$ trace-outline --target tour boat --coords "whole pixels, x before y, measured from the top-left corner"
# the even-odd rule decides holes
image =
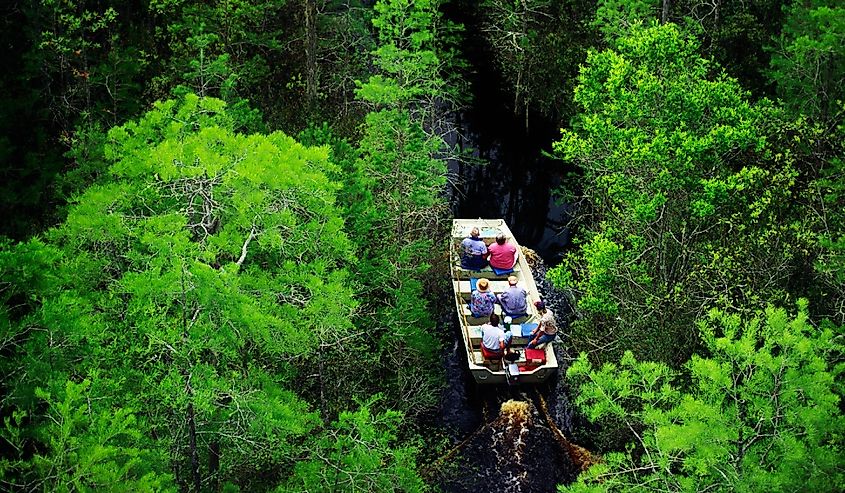
[[[541,299],[525,255],[503,219],[454,219],[451,233],[450,262],[454,295],[461,335],[466,352],[469,370],[476,382],[482,384],[522,383],[535,384],[549,380],[557,371],[558,365],[551,343],[538,349],[527,350],[525,346],[530,342],[530,331],[538,325],[540,318],[533,303]],[[489,319],[473,317],[468,306],[470,295],[479,279],[486,278],[489,282],[489,289],[497,295],[508,288],[508,278],[512,275],[517,277],[519,285],[527,291],[529,314],[511,321],[509,328],[513,335],[510,349],[520,357],[514,361],[487,358],[482,354],[481,341],[481,327]],[[481,239],[490,246],[501,232],[508,242],[516,246],[518,254],[513,270],[508,272],[496,271],[489,266],[479,271],[463,269],[461,265],[461,241],[468,237],[473,227],[479,228]],[[504,322],[500,304],[495,304],[495,311]]]

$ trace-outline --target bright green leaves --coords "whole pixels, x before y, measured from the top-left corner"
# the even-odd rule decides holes
[[[218,462],[197,474],[222,479],[278,464],[294,446],[288,442],[312,429],[317,421],[307,404],[285,388],[295,378],[305,356],[348,335],[355,303],[344,264],[355,259],[333,196],[339,187],[325,176],[335,170],[324,148],[307,148],[279,132],[268,136],[236,134],[223,101],[189,97],[159,104],[143,118],[110,131],[107,153],[112,180],[87,190],[70,209],[66,223],[48,233],[48,244],[33,240],[0,257],[3,275],[32,280],[30,289],[22,286],[9,296],[31,295],[30,313],[16,314],[3,331],[20,340],[13,358],[10,402],[34,415],[41,440],[56,440],[49,416],[35,416],[39,408],[32,401],[32,386],[56,390],[58,384],[85,375],[107,375],[92,392],[104,413],[131,407],[141,413],[145,428],[159,437],[148,446],[173,453],[173,464],[158,464],[159,470],[178,469],[194,457],[215,454]],[[187,436],[197,433],[207,438],[200,450]],[[10,266],[22,262],[39,271],[30,274]],[[94,462],[81,464],[81,469],[99,469]],[[121,423],[129,423],[129,415],[117,414]],[[85,418],[75,411],[72,420]]]
[[[700,325],[710,357],[694,356],[686,365],[685,387],[675,391],[674,376],[663,364],[637,362],[627,353],[619,366],[606,364],[599,370],[592,370],[584,355],[569,371],[569,376],[582,383],[578,403],[592,420],[623,422],[633,435],[636,454],[608,456],[608,465],[590,471],[570,490],[589,491],[588,485],[600,482],[605,491],[625,491],[634,486],[645,491],[667,488],[671,490],[792,491],[799,489],[831,491],[844,480],[836,458],[842,455],[840,435],[845,431],[845,422],[839,408],[840,396],[834,378],[842,370],[828,356],[842,351],[834,331],[811,326],[805,303],[800,303],[797,315],[789,316],[784,309],[769,308],[764,315],[748,319],[715,311]]]
[[[583,173],[583,193],[589,207],[588,238],[565,267],[574,271],[567,283],[579,293],[579,307],[592,318],[586,323],[598,336],[622,341],[639,356],[672,361],[680,336],[690,352],[696,337],[689,330],[694,314],[704,312],[715,298],[725,305],[758,295],[751,289],[725,297],[711,293],[713,277],[730,276],[727,285],[754,285],[759,276],[753,270],[731,269],[710,262],[711,258],[729,259],[740,268],[749,252],[737,252],[737,242],[751,236],[751,251],[773,248],[780,232],[768,229],[793,188],[795,172],[789,169],[767,169],[767,136],[761,124],[780,115],[766,103],[752,105],[735,81],[722,75],[713,76],[713,65],[698,55],[699,45],[696,39],[669,25],[630,28],[628,34],[615,41],[616,49],[589,53],[574,99],[584,108],[553,148],[561,158],[578,165]],[[612,314],[621,317],[615,321],[606,317]],[[789,253],[781,250],[778,254],[789,258]]]
[[[378,31],[379,39],[382,45],[396,44],[397,48],[407,50],[411,52],[421,52],[435,41],[434,32],[435,22],[440,15],[437,11],[440,2],[429,0],[416,1],[406,0],[384,0],[378,2],[373,6],[376,14],[372,22]]]
[[[396,411],[375,411],[378,398],[373,398],[362,404],[357,411],[341,413],[329,432],[310,446],[310,456],[297,463],[294,477],[286,488],[278,488],[278,492],[296,492],[300,491],[319,492],[421,492],[429,490],[416,473],[416,459],[420,446],[412,442],[399,445],[397,438],[404,416]]]
[[[593,371],[586,354],[582,354],[567,372],[567,377],[581,383],[580,392],[575,402],[586,411],[589,418],[594,421],[610,417],[625,421],[636,411],[636,416],[650,416],[657,410],[669,408],[679,401],[679,393],[670,383],[675,373],[663,364],[648,362],[638,362],[630,352],[625,352],[619,366],[608,362],[597,371]]]
[[[177,491],[170,474],[159,472],[166,456],[150,448],[150,441],[144,435],[135,415],[125,408],[112,409],[92,397],[91,381],[85,380],[78,384],[68,380],[57,396],[40,389],[35,392],[46,408],[45,415],[40,417],[18,413],[5,419],[2,437],[19,452],[30,446],[33,439],[42,444],[29,460],[0,460],[0,477],[6,478],[17,477],[17,486],[36,485],[36,489],[62,492],[107,489],[111,491]],[[30,427],[24,425],[28,418],[43,419],[43,424],[38,429],[36,436],[27,437],[25,430]],[[44,481],[35,484],[40,477]]]
[[[644,23],[648,23],[657,18],[657,14],[660,7],[659,0],[600,0],[595,11],[595,16],[591,24],[603,34],[606,42],[610,43],[627,33],[633,26]]]
[[[358,98],[387,107],[404,107],[411,102],[423,97],[436,95],[443,83],[438,74],[438,59],[434,51],[434,19],[440,16],[436,9],[438,2],[413,2],[405,0],[390,0],[376,3],[374,7],[377,14],[372,21],[379,34],[380,45],[373,54],[376,65],[383,71],[385,75],[375,75],[361,85],[357,93]]]
[[[614,283],[619,261],[622,256],[622,246],[605,237],[600,234],[584,246],[584,257],[587,261],[587,268],[591,274],[587,285],[584,285],[583,296],[578,303],[585,309],[599,313],[613,314],[617,311],[618,307],[611,294]]]

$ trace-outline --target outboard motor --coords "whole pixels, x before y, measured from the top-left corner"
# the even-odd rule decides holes
[[[520,356],[518,352],[511,352],[504,355],[503,362],[504,369],[507,379],[508,386],[519,384],[519,368],[516,362]]]

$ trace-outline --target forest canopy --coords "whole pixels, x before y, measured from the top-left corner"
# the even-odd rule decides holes
[[[576,417],[562,429],[601,458],[566,485],[542,477],[544,491],[837,491],[845,479],[842,376],[845,315],[845,7],[833,0],[706,2],[698,0],[423,0],[333,1],[229,0],[81,1],[39,0],[2,6],[6,69],[0,75],[0,301],[0,489],[12,491],[454,491],[450,477],[482,474],[459,452],[472,436],[438,414],[469,399],[462,382],[451,382],[444,355],[456,349],[446,235],[467,184],[461,173],[484,166],[462,119],[487,89],[527,138],[553,134],[535,150],[549,169],[543,193],[559,197],[572,241],[548,260],[547,293],[567,302],[554,307],[562,329],[552,346],[560,362],[559,387],[538,389]],[[492,425],[487,408],[476,410],[483,430]]]

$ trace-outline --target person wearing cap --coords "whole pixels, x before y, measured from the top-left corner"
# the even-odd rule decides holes
[[[503,292],[497,296],[499,302],[502,307],[503,314],[516,318],[527,315],[528,310],[527,295],[527,291],[523,288],[518,286],[518,280],[516,276],[509,276],[508,281],[509,287]]]
[[[476,289],[471,292],[469,307],[473,317],[478,318],[485,318],[493,314],[494,306],[497,301],[496,296],[490,290],[489,280],[485,278],[480,278],[477,282]]]
[[[500,233],[496,238],[496,242],[490,245],[488,249],[489,253],[489,263],[491,267],[501,270],[512,270],[516,263],[517,257],[517,248],[513,244],[506,241],[506,237]]]
[[[541,316],[541,320],[537,327],[531,333],[532,340],[526,347],[530,349],[534,349],[538,345],[547,343],[553,341],[556,337],[558,328],[556,322],[553,312],[547,308],[542,300],[538,300],[534,304]]]
[[[468,270],[480,270],[488,266],[487,258],[488,250],[486,243],[480,239],[480,233],[478,227],[473,227],[470,232],[470,236],[464,239],[461,244],[462,250],[461,267]]]
[[[482,344],[487,353],[493,353],[493,356],[500,357],[504,355],[512,340],[512,333],[509,331],[505,332],[499,325],[499,317],[495,314],[491,314],[489,318],[489,322],[481,326],[482,340]]]

